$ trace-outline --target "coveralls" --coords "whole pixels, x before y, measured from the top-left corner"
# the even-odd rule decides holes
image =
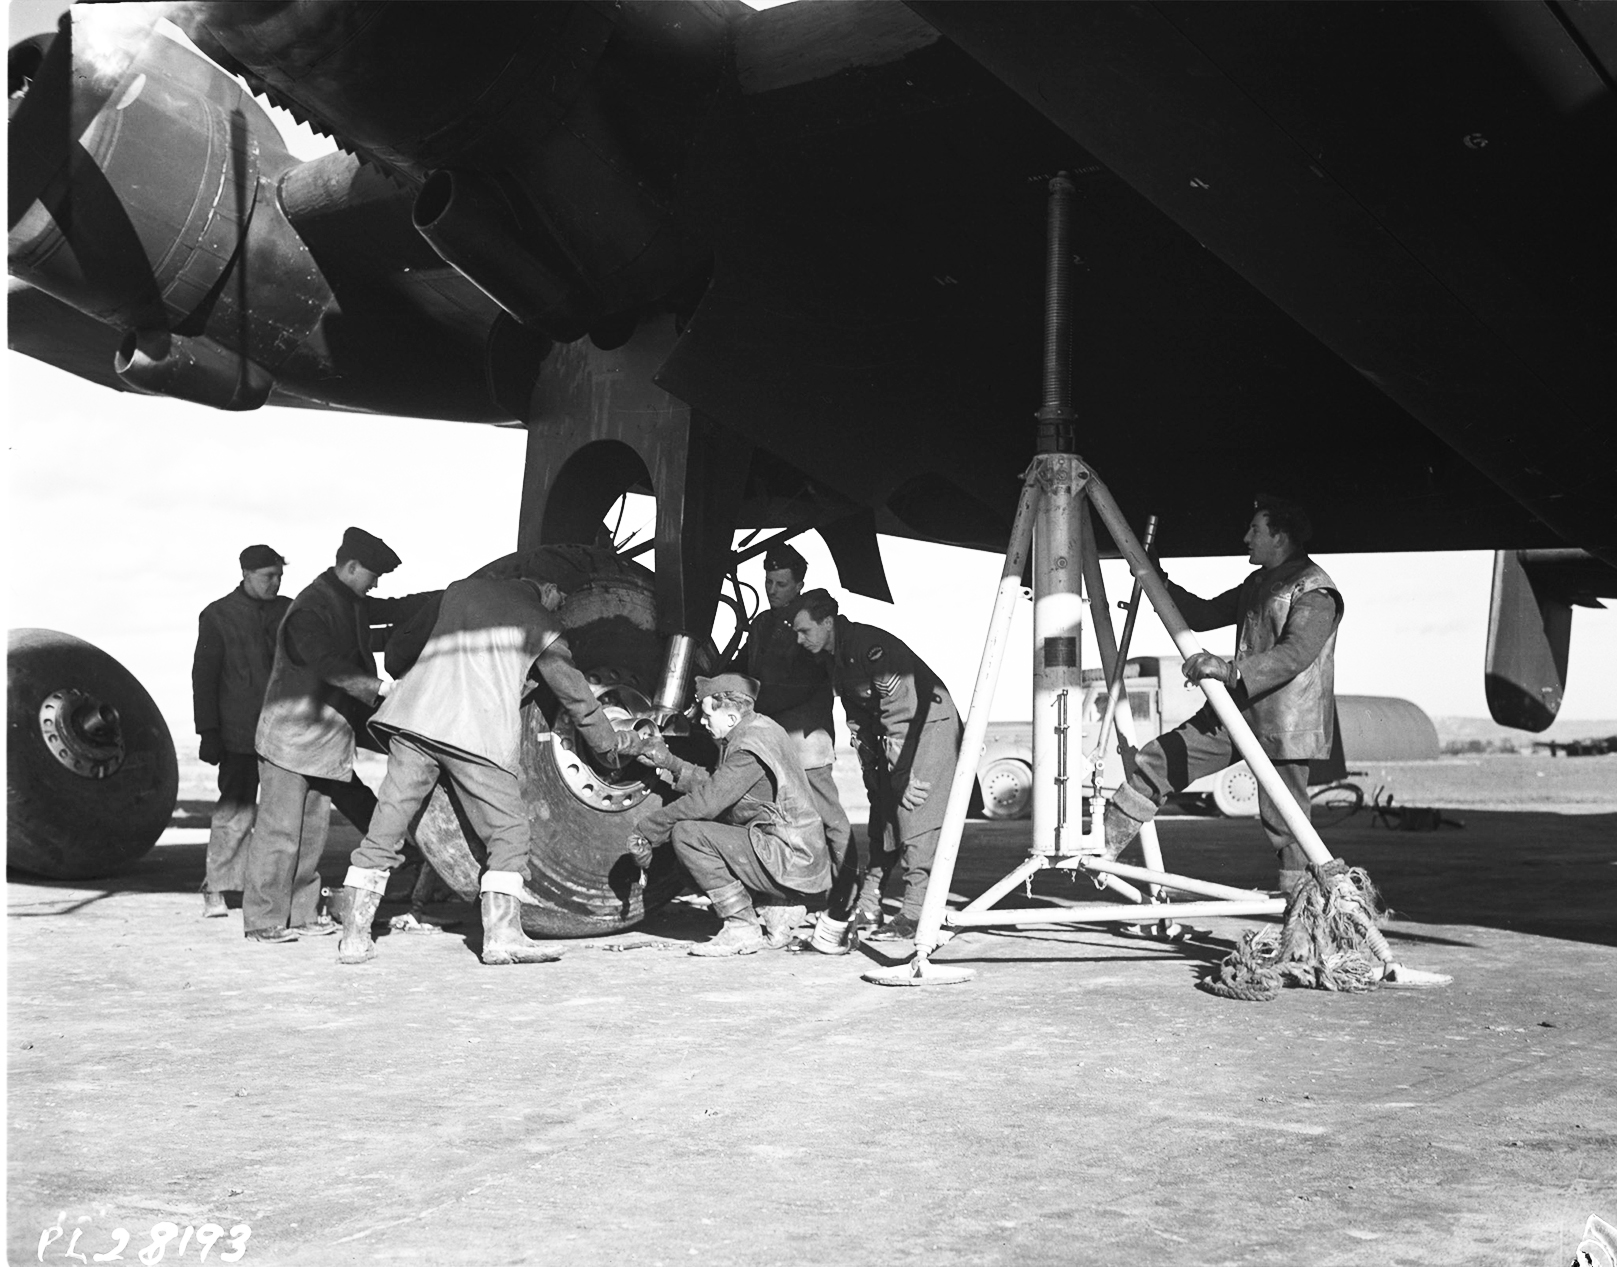
[[[919,917],[960,750],[962,724],[951,695],[936,674],[901,640],[879,628],[850,621],[836,615],[830,676],[844,706],[870,798],[868,886],[884,886],[895,867],[902,866],[905,882],[902,915],[912,921]],[[901,797],[914,778],[931,785],[926,801],[916,809],[903,808]]]
[[[332,803],[360,830],[367,830],[377,798],[352,772],[357,734],[373,710],[381,686],[372,652],[372,622],[386,624],[407,619],[430,594],[380,600],[357,595],[338,579],[334,567],[321,574],[293,600],[277,636],[274,662],[255,738],[261,788],[257,825],[249,843],[243,901],[244,932],[310,924],[316,918],[319,890],[318,864],[326,842]]]
[[[216,893],[243,889],[247,842],[254,825],[259,782],[258,765],[254,750],[255,734],[273,663],[277,630],[291,603],[291,598],[255,599],[241,586],[201,611],[192,671],[194,721],[197,733],[219,732],[222,751],[218,772],[219,799],[212,813],[203,892]]]
[[[672,841],[676,854],[699,888],[711,895],[739,881],[752,896],[800,903],[829,889],[832,873],[824,828],[791,736],[773,719],[755,712],[743,718],[720,744],[720,761],[712,772],[675,756],[669,768],[675,788],[685,794],[641,819],[635,829],[654,846]]]
[[[1331,577],[1304,554],[1280,564],[1254,571],[1239,586],[1206,601],[1169,582],[1170,592],[1190,628],[1200,631],[1238,625],[1234,663],[1241,677],[1231,694],[1299,806],[1308,814],[1307,781],[1310,761],[1329,757],[1334,735],[1334,645],[1345,604]],[[1112,805],[1139,824],[1150,821],[1169,794],[1242,758],[1209,704],[1175,730],[1144,745]],[[1259,784],[1259,816],[1284,873],[1304,871],[1308,860],[1269,795]]]
[[[775,720],[789,735],[807,779],[815,810],[822,820],[834,878],[843,876],[843,885],[851,892],[856,880],[858,861],[851,851],[851,827],[834,781],[835,727],[832,712],[832,689],[827,669],[798,644],[786,610],[765,608],[754,617],[740,658],[747,674],[762,684],[755,711]]]
[[[519,783],[523,701],[534,666],[575,722],[581,737],[598,753],[615,753],[619,737],[583,674],[575,667],[558,618],[543,606],[536,587],[520,579],[472,579],[452,583],[443,593],[437,619],[416,662],[371,719],[370,727],[389,744],[387,769],[368,831],[351,856],[352,867],[386,873],[399,863],[408,827],[443,774],[487,852],[487,871],[526,876],[531,830]]]

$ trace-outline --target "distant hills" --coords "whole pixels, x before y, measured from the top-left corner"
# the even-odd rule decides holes
[[[1447,747],[1450,743],[1474,740],[1493,743],[1506,740],[1524,748],[1535,742],[1564,741],[1595,738],[1617,735],[1617,719],[1594,720],[1560,719],[1544,732],[1535,733],[1504,727],[1487,718],[1437,716],[1432,718],[1441,745]]]

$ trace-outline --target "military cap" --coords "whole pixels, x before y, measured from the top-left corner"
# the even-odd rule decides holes
[[[339,561],[354,559],[369,571],[379,574],[388,573],[400,566],[401,558],[379,538],[357,527],[350,526],[344,533],[337,557]]]
[[[697,677],[695,681],[696,697],[699,700],[718,693],[731,693],[740,694],[756,700],[762,687],[756,679],[735,673],[725,673],[711,678]]]
[[[241,551],[239,557],[240,567],[245,571],[252,571],[274,566],[285,566],[286,559],[266,544],[255,544],[247,547]]]
[[[764,568],[766,572],[782,570],[790,570],[797,579],[801,580],[806,573],[807,563],[803,556],[790,543],[781,543],[770,547],[764,557]]]

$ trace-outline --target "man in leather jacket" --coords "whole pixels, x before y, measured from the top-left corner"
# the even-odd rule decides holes
[[[721,758],[713,771],[674,756],[659,738],[651,738],[641,750],[640,759],[667,771],[682,796],[639,820],[627,844],[642,870],[649,867],[653,847],[669,842],[695,883],[706,892],[723,925],[717,937],[690,950],[694,956],[740,955],[784,946],[806,911],[806,900],[829,889],[831,868],[823,825],[789,734],[775,721],[755,711],[760,684],[738,673],[695,680],[705,726],[720,745]],[[763,903],[764,931],[754,902]]]
[[[1231,660],[1203,650],[1182,665],[1187,682],[1213,678],[1225,684],[1299,806],[1308,813],[1307,780],[1310,760],[1329,757],[1334,733],[1334,646],[1345,603],[1330,576],[1304,552],[1312,530],[1306,513],[1293,502],[1260,495],[1245,538],[1250,561],[1258,567],[1238,586],[1206,601],[1168,582],[1173,599],[1190,627],[1199,631],[1237,625],[1236,651]],[[1242,759],[1209,704],[1177,729],[1142,746],[1125,783],[1108,804],[1104,820],[1106,857],[1117,858],[1171,793]],[[1259,817],[1279,858],[1279,887],[1288,893],[1306,873],[1307,859],[1266,791],[1259,787]]]

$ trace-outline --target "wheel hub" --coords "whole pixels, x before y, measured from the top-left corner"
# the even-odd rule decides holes
[[[73,689],[61,689],[49,695],[40,705],[39,720],[41,734],[47,748],[64,767],[81,777],[98,780],[107,778],[119,769],[125,759],[125,748],[117,710],[99,699]]]
[[[574,722],[566,710],[560,710],[553,729],[552,756],[565,784],[577,799],[596,810],[617,813],[633,809],[646,799],[651,791],[645,782],[605,768],[578,738]],[[619,672],[602,668],[586,675],[608,719],[620,730],[630,729],[639,720],[655,721],[653,705],[640,691],[624,682]]]

